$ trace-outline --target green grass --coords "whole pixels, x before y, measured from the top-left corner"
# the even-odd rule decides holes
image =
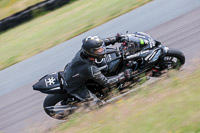
[[[31,21],[0,34],[0,70],[14,64],[25,59],[34,55],[49,48],[59,44],[71,38],[110,20],[137,7],[138,7],[150,1],[151,0],[90,0],[77,0],[77,1],[51,12],[39,17],[34,19]]]
[[[107,106],[98,110],[86,114],[78,115],[74,116],[66,122],[57,127],[53,132],[60,133],[69,133],[73,132],[82,133],[200,133],[200,81],[199,83],[200,75],[200,69],[190,75],[185,76],[181,78],[178,76],[173,76],[176,74],[171,74],[165,80],[165,78],[158,82],[141,89],[135,93],[130,94],[129,96],[122,99],[113,104]]]
[[[0,20],[5,18],[13,14],[23,10],[30,6],[31,6],[42,1],[45,1],[43,0],[0,0]]]

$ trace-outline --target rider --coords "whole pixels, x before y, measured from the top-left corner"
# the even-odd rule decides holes
[[[102,101],[98,99],[95,95],[90,92],[85,85],[86,82],[90,79],[92,79],[98,83],[106,87],[110,87],[127,79],[129,79],[132,72],[129,68],[125,72],[119,73],[119,74],[115,76],[109,77],[104,76],[96,65],[95,63],[95,59],[100,59],[104,58],[105,54],[105,50],[103,46],[107,46],[111,44],[113,45],[117,42],[119,42],[122,40],[122,36],[118,33],[117,36],[104,39],[101,39],[97,36],[90,36],[82,40],[82,47],[75,56],[72,60],[65,68],[64,73],[64,77],[66,81],[67,86],[66,88],[68,93],[74,96],[83,102],[92,101],[93,105],[100,104],[101,106],[102,102]]]

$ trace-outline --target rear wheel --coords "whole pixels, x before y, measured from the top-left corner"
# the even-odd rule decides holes
[[[54,118],[57,119],[67,119],[67,117],[71,114],[77,109],[78,109],[78,106],[76,105],[78,102],[75,98],[68,96],[70,95],[58,94],[49,94],[45,99],[43,104],[44,110],[49,116]]]

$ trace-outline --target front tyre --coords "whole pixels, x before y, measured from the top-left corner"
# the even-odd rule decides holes
[[[169,70],[174,69],[180,70],[180,69],[185,63],[185,58],[184,54],[180,51],[176,49],[172,49],[170,48],[166,54],[162,57],[159,63],[159,66],[160,70],[167,70],[165,69]]]
[[[44,101],[43,106],[45,112],[51,117],[53,117],[53,118],[62,120],[63,119],[67,119],[67,117],[75,111],[78,107],[76,105],[77,102],[75,98],[68,96],[70,95],[62,94],[48,94]]]

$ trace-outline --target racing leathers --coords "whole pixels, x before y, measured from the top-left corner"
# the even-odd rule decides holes
[[[106,87],[110,87],[126,79],[126,75],[127,74],[121,73],[115,76],[109,77],[104,76],[101,72],[97,66],[94,61],[90,60],[84,53],[81,49],[75,56],[69,64],[65,67],[64,74],[67,86],[67,92],[82,101],[87,101],[91,100],[95,101],[99,101],[97,97],[88,90],[85,85],[86,82],[91,79],[102,85]],[[128,40],[129,42],[131,41],[135,44],[135,49],[138,50],[146,48],[151,45],[148,45],[149,41],[145,37],[147,36],[141,33],[136,33],[131,36],[133,37],[128,37],[128,39],[132,39],[133,40]],[[114,45],[117,41],[122,42],[123,37],[121,35],[117,35],[119,36],[104,39],[104,45],[106,46],[111,44]],[[127,73],[130,73],[128,75],[130,75],[131,71]]]
[[[97,102],[98,101],[99,101],[97,97],[88,90],[85,85],[86,82],[91,79],[102,85],[106,87],[110,87],[115,84],[122,81],[123,80],[125,80],[124,73],[121,73],[117,75],[112,77],[108,77],[104,76],[96,65],[94,61],[90,60],[84,53],[81,48],[72,60],[65,68],[64,73],[64,77],[66,82],[66,86],[67,92],[82,101],[87,101],[92,100]],[[117,40],[115,37],[110,38],[104,39],[104,44],[106,45],[113,44],[118,41]]]

